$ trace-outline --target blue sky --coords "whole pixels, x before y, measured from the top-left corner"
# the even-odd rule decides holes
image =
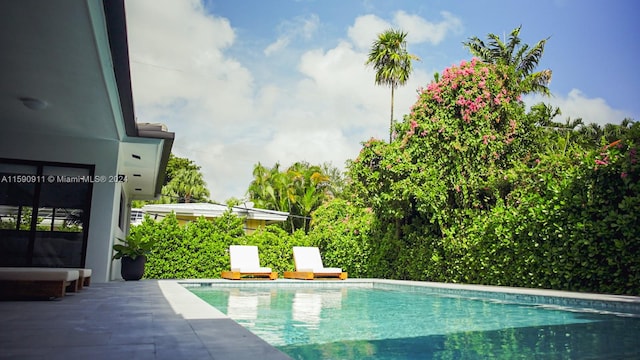
[[[230,197],[242,198],[252,178],[251,174],[254,164],[287,166],[298,160],[316,164],[329,162],[340,168],[358,153],[361,142],[373,137],[387,138],[389,89],[374,85],[374,71],[364,66],[368,49],[376,34],[389,27],[401,28],[409,33],[408,50],[421,58],[409,82],[396,93],[396,117],[400,119],[415,100],[416,89],[427,84],[436,72],[471,56],[461,43],[474,35],[484,39],[488,33],[508,35],[513,28],[522,25],[521,38],[529,45],[550,36],[539,69],[549,68],[554,72],[550,88],[554,96],[548,99],[529,97],[527,103],[543,101],[562,108],[561,120],[580,117],[587,123],[618,123],[626,117],[640,120],[640,76],[634,65],[640,53],[640,24],[636,19],[640,9],[637,1],[614,1],[542,0],[534,3],[505,0],[465,1],[300,0],[246,1],[218,0],[130,0],[126,2],[134,99],[138,122],[163,122],[176,134],[174,154],[192,159],[201,166],[214,200],[223,201]]]

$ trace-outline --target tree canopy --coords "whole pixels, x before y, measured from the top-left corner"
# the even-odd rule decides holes
[[[513,29],[505,43],[498,35],[492,33],[487,35],[488,41],[486,43],[477,37],[472,37],[468,41],[463,43],[473,55],[478,57],[481,61],[492,64],[505,65],[513,72],[509,75],[508,79],[522,83],[521,85],[523,93],[528,93],[533,92],[547,95],[551,94],[547,86],[551,80],[552,71],[548,69],[536,72],[534,71],[542,57],[546,43],[549,38],[538,41],[535,45],[531,47],[527,44],[522,44],[520,37],[521,26]]]
[[[254,179],[251,183],[247,192],[251,201],[259,208],[290,212],[290,219],[285,225],[291,232],[301,228],[308,232],[310,216],[314,210],[333,195],[336,190],[330,184],[330,176],[325,172],[329,170],[333,177],[339,179],[339,175],[329,166],[312,165],[305,162],[297,162],[281,172],[279,162],[270,168],[265,167],[259,163],[255,165],[253,173]]]

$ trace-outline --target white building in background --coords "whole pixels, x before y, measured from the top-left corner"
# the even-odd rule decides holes
[[[180,223],[184,224],[190,221],[193,221],[202,216],[208,219],[219,217],[229,210],[228,206],[219,204],[203,203],[180,203],[176,204],[151,204],[143,206],[142,212],[157,220],[165,217],[173,212]],[[271,224],[286,221],[290,213],[256,208],[254,208],[252,203],[247,203],[242,205],[231,207],[232,213],[244,219],[244,229],[246,233],[251,233],[261,227]]]
[[[132,208],[131,211],[130,222],[131,226],[139,225],[143,222],[144,218],[144,214],[145,214],[143,210],[138,208]]]

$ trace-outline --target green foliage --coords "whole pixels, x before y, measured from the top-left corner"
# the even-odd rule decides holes
[[[131,229],[131,234],[141,234],[146,238],[156,239],[156,245],[148,256],[145,273],[145,278],[170,279],[201,278],[219,278],[222,271],[229,270],[230,262],[228,250],[230,245],[258,245],[262,266],[267,266],[280,273],[294,269],[292,254],[292,246],[309,246],[309,238],[301,230],[291,234],[276,226],[268,226],[246,236],[243,229],[243,220],[229,212],[211,221],[202,217],[181,226],[173,213],[160,221],[156,222],[147,217],[143,223]]]
[[[201,202],[207,202],[210,194],[202,175],[200,171],[201,167],[192,160],[187,158],[183,158],[170,154],[166,169],[161,198],[158,200],[147,201],[137,200],[132,201],[132,208],[142,208],[145,204],[164,203]]]
[[[212,278],[219,277],[222,270],[228,270],[229,264],[228,246],[236,242],[244,236],[242,219],[228,213],[211,221],[201,217],[194,221],[183,225],[179,224],[173,213],[157,223],[148,218],[140,225],[132,228],[131,232],[138,231],[143,232],[157,239],[157,245],[148,257],[145,274],[146,278]]]
[[[579,139],[579,122],[567,123],[567,131],[548,128],[554,115],[553,109],[536,106],[528,114],[518,96],[525,90],[516,82],[506,80],[505,76],[515,76],[511,68],[472,61],[448,69],[424,90],[405,121],[396,126],[397,140],[390,144],[373,139],[365,143],[358,157],[349,164],[350,190],[355,195],[358,206],[371,207],[374,215],[369,234],[368,276],[391,278],[549,288],[569,290],[632,294],[640,294],[640,264],[635,255],[640,249],[640,232],[637,151],[640,131],[638,124],[626,122],[618,128],[607,126],[609,134],[618,134],[622,140],[611,145],[606,142],[597,147],[591,142]]]
[[[249,187],[248,192],[251,201],[259,208],[288,212],[291,216],[288,221],[281,225],[292,233],[299,229],[303,229],[306,233],[309,229],[309,219],[313,211],[325,201],[333,196],[340,189],[331,186],[330,178],[339,179],[339,175],[336,170],[326,166],[321,167],[303,162],[296,162],[284,171],[280,171],[280,166],[277,162],[272,168],[267,168],[258,163],[253,170],[254,179]],[[331,177],[324,172],[331,171]]]
[[[207,188],[201,172],[193,169],[180,169],[175,171],[171,180],[163,188],[163,195],[170,196],[173,201],[172,202],[186,203],[195,202],[206,202],[209,195],[209,191]]]
[[[166,169],[166,173],[165,180],[163,185],[167,185],[175,177],[176,177],[178,172],[182,170],[193,171],[201,171],[201,166],[197,165],[194,161],[187,158],[183,158],[170,154]]]
[[[544,48],[548,39],[541,40],[531,47],[527,44],[522,44],[519,35],[521,27],[516,27],[510,34],[506,43],[501,39],[499,35],[491,34],[487,35],[488,40],[487,45],[477,37],[470,38],[468,42],[463,43],[469,50],[474,55],[484,62],[491,64],[505,65],[512,70],[511,73],[505,80],[519,83],[521,88],[524,93],[536,92],[546,95],[551,95],[547,86],[551,79],[552,72],[548,69],[538,72],[534,72],[544,52]]]
[[[140,231],[131,231],[129,235],[123,240],[121,240],[122,244],[116,244],[113,246],[114,252],[113,259],[120,259],[123,257],[128,257],[134,260],[139,256],[150,254],[156,243],[155,238],[144,232]]]
[[[317,246],[321,251],[324,265],[328,267],[340,267],[349,273],[349,277],[369,277],[368,265],[370,260],[369,231],[373,217],[370,209],[364,209],[353,205],[344,200],[337,199],[324,204],[313,213],[313,229],[309,234],[309,241],[312,246]]]

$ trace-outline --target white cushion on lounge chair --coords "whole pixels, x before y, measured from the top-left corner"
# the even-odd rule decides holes
[[[245,273],[269,273],[272,271],[271,268],[267,267],[259,267],[255,268],[249,267],[241,267],[239,268],[231,268],[231,271]]]
[[[80,272],[80,276],[85,277],[83,278],[90,277],[91,277],[92,271],[93,270],[85,268],[82,268],[78,269],[74,269],[77,270]]]
[[[229,249],[231,268],[232,271],[244,273],[269,273],[273,271],[268,267],[260,267],[258,250],[258,246],[249,246],[231,245]]]
[[[296,271],[301,272],[312,272],[317,274],[336,273],[342,273],[342,268],[325,268],[323,265],[320,253],[318,247],[293,247],[294,260],[296,267]]]
[[[44,268],[22,267],[0,267],[0,280],[21,281],[71,281],[78,280],[79,276],[79,271],[74,269],[56,268]]]

